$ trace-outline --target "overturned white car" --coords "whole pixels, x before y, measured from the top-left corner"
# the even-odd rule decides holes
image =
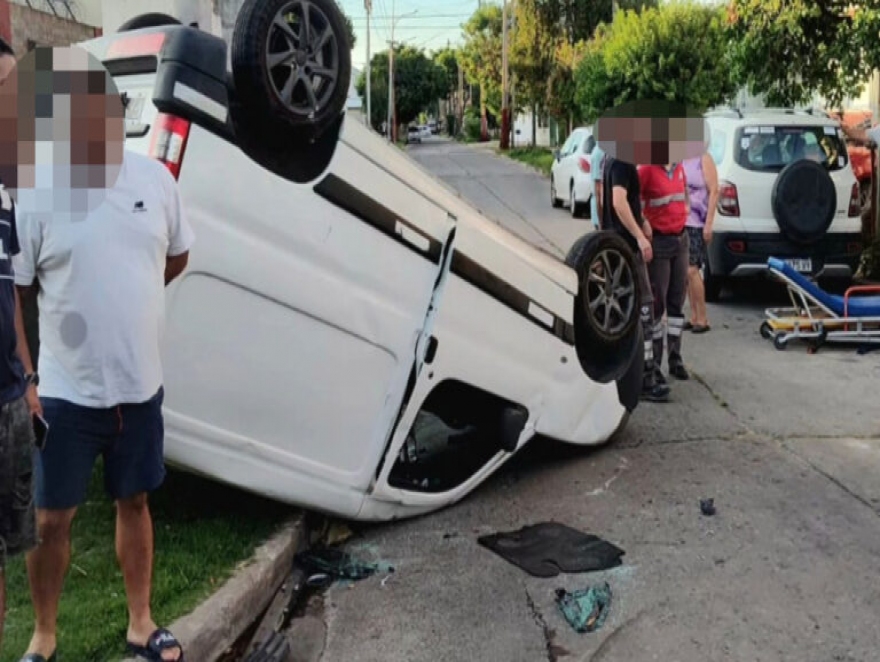
[[[127,147],[164,161],[178,179],[186,211],[198,238],[186,273],[168,288],[164,362],[166,401],[166,455],[169,463],[279,500],[352,519],[381,520],[418,515],[458,501],[535,436],[592,446],[610,440],[637,404],[641,384],[642,346],[632,252],[618,236],[591,232],[574,245],[566,263],[536,249],[487,218],[360,122],[346,121],[344,110],[350,75],[350,53],[342,16],[332,0],[248,0],[241,10],[230,49],[216,36],[151,15],[137,18],[118,33],[81,44],[104,63],[127,100]]]

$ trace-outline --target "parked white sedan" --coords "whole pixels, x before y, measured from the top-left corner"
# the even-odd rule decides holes
[[[590,204],[592,195],[590,156],[597,143],[593,135],[592,127],[588,126],[575,129],[561,148],[555,153],[551,171],[551,203],[553,207],[561,207],[566,201],[573,218],[589,217],[591,212]]]
[[[165,369],[166,456],[169,463],[279,500],[348,518],[382,520],[417,515],[454,503],[469,493],[536,435],[587,446],[608,442],[638,402],[642,365],[633,254],[618,236],[590,232],[574,246],[566,264],[528,244],[492,222],[360,122],[346,122],[344,110],[351,72],[344,19],[332,0],[246,0],[237,19],[230,58],[224,41],[191,27],[164,25],[101,37],[85,44],[105,65],[128,100],[128,148],[159,158],[178,177],[182,198],[198,237],[187,272],[168,288]]]

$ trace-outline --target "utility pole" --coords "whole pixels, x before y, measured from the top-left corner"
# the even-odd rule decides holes
[[[371,68],[370,37],[371,30],[370,25],[370,20],[372,9],[372,0],[364,0],[366,15],[366,97],[366,125],[372,129],[371,104]]]
[[[463,127],[464,105],[464,77],[461,63],[457,58],[458,72],[458,89],[457,128],[457,133],[461,133]]]
[[[516,85],[517,81],[515,77],[511,84],[511,102],[512,112],[516,107]],[[511,121],[510,131],[511,141],[511,147],[516,147],[515,136],[515,131],[514,127],[515,123]]]
[[[509,47],[508,12],[508,0],[503,0],[502,17],[502,119],[501,126],[500,147],[503,151],[509,149],[510,121],[510,111],[508,103],[509,91],[508,53]]]
[[[389,72],[388,95],[387,129],[387,133],[389,141],[394,142],[393,116],[394,98],[393,92],[394,84],[394,40],[388,41],[389,47]],[[392,36],[393,34],[393,22],[392,24]]]
[[[395,9],[395,2],[392,0],[391,25],[391,39],[389,42],[389,72],[388,95],[387,128],[387,134],[390,142],[394,142],[394,133],[392,121],[392,112],[394,100],[393,94],[394,80],[394,33],[395,21],[394,17]]]
[[[394,39],[394,32],[397,20],[409,16],[416,14],[418,10],[412,11],[395,18],[395,1],[392,0],[391,25],[391,38],[389,42],[389,102],[387,118],[388,116],[388,135],[391,142],[396,141],[397,136],[395,99],[394,94],[394,50],[396,43]]]

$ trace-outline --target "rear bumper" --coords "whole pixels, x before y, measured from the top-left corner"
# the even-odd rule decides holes
[[[809,272],[803,272],[811,277],[851,278],[858,267],[863,246],[861,233],[830,233],[817,243],[809,246],[800,246],[789,241],[779,233],[716,232],[708,247],[709,267],[713,276],[726,277],[745,277],[754,276],[767,272],[767,258],[772,257],[783,259],[809,259],[811,263]]]

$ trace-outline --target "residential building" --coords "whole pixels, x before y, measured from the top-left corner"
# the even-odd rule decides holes
[[[0,0],[0,35],[11,44],[16,53],[21,56],[38,46],[66,46],[101,35],[101,24],[95,3],[88,0]]]

